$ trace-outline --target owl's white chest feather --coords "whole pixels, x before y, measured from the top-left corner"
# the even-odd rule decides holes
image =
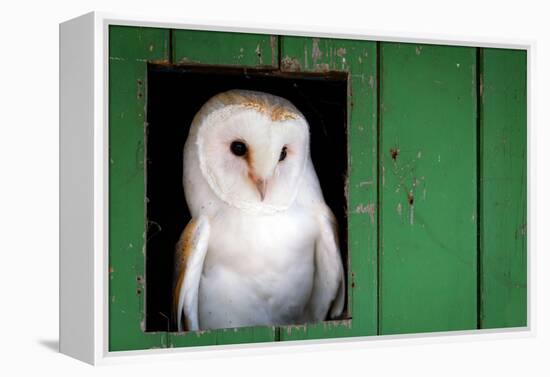
[[[286,211],[270,215],[256,215],[225,206],[211,221],[211,233],[199,288],[199,320],[201,328],[226,328],[255,325],[294,324],[306,322],[305,310],[311,294],[314,272],[314,250],[317,229],[313,215],[302,207],[293,206]]]

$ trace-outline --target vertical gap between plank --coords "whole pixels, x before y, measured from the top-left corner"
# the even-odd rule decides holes
[[[170,64],[173,64],[174,62],[174,31],[173,29],[169,29],[169,35],[168,54],[168,60]]]
[[[476,228],[477,237],[477,278],[477,328],[480,329],[482,328],[482,270],[482,240],[481,236],[482,226],[481,210],[482,190],[482,181],[481,172],[482,168],[481,141],[481,124],[482,88],[483,84],[482,71],[482,49],[478,47],[476,50],[476,92],[477,96],[476,101],[476,170],[477,199],[476,208],[477,230]]]
[[[381,161],[381,154],[380,150],[381,140],[381,99],[380,95],[381,91],[381,53],[380,42],[376,42],[376,117],[377,121],[376,154],[376,174],[377,178],[376,193],[376,205],[377,209],[376,213],[377,251],[377,288],[376,317],[377,335],[381,335],[381,253],[382,241],[381,228],[381,214],[382,202],[381,197],[382,193],[381,187],[382,181],[380,173]]]
[[[277,326],[274,329],[274,341],[278,342],[281,341],[281,327]]]
[[[281,36],[277,36],[277,68],[278,70],[282,70],[282,64],[281,66],[282,58],[282,51],[283,37]]]

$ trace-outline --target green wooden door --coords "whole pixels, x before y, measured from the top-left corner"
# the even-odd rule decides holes
[[[109,349],[113,351],[139,349],[273,341],[523,326],[527,325],[526,144],[526,51],[471,48],[316,38],[111,26],[109,34]],[[180,334],[146,331],[144,317],[146,232],[145,179],[145,147],[148,62],[257,68],[285,72],[346,72],[348,81],[347,125],[338,125],[348,136],[347,218],[348,224],[348,319],[305,326],[243,328]]]

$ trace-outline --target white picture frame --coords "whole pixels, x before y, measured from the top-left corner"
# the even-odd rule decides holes
[[[200,357],[225,354],[287,352],[325,347],[339,348],[379,346],[390,343],[468,341],[492,338],[515,337],[530,337],[534,335],[534,329],[532,284],[528,284],[528,327],[515,329],[479,330],[426,334],[366,337],[284,343],[179,348],[114,352],[108,351],[108,153],[108,29],[110,25],[123,25],[287,35],[329,37],[383,41],[415,42],[465,46],[527,49],[528,53],[528,163],[531,159],[531,112],[530,87],[534,45],[532,41],[473,39],[456,39],[419,33],[389,33],[342,29],[327,31],[314,28],[295,28],[277,25],[262,26],[227,23],[211,24],[189,22],[185,20],[92,12],[60,24],[60,352],[91,364],[101,364],[158,358]],[[528,281],[533,282],[533,252],[528,248]],[[530,192],[531,172],[529,167],[528,187]],[[528,197],[528,213],[530,213],[530,193]]]

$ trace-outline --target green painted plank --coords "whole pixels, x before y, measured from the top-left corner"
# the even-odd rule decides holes
[[[166,60],[168,56],[168,31],[159,29],[111,26],[109,32],[109,239],[109,347],[111,351],[157,347],[166,342],[166,337],[161,334],[146,336],[142,332],[144,316],[144,235],[145,229],[144,194],[144,169],[145,153],[144,149],[146,60]]]
[[[519,327],[527,325],[527,153],[526,51],[495,49],[482,49],[481,56],[482,99],[481,106],[481,163],[480,176],[482,184],[481,191],[481,328]]]
[[[381,135],[380,145],[381,165],[380,185],[382,206],[381,216],[379,329],[381,334],[387,334],[474,329],[477,325],[477,130],[476,49],[470,48],[388,43],[380,43],[381,77],[380,109]]]
[[[330,71],[348,71],[348,151],[349,157],[348,188],[348,243],[349,247],[348,296],[348,311],[351,315],[351,320],[332,321],[306,326],[292,326],[281,329],[280,340],[314,339],[353,336],[376,335],[377,331],[377,150],[377,144],[376,47],[376,42],[294,37],[281,37],[281,67],[283,71],[323,72]],[[345,125],[341,125],[343,133]]]
[[[173,47],[173,62],[178,63],[189,63],[215,65],[229,65],[253,67],[278,67],[278,41],[276,36],[256,34],[186,30],[174,30],[172,38]]]

